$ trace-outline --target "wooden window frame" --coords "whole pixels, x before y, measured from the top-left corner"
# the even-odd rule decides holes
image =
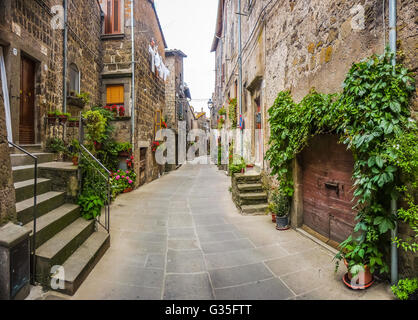
[[[122,34],[123,19],[124,15],[123,12],[124,4],[124,0],[104,0],[103,9],[105,17],[104,22],[104,34],[108,35],[113,34]],[[117,24],[115,27],[115,12],[117,13]],[[119,5],[118,6],[118,10],[115,11],[115,4]]]

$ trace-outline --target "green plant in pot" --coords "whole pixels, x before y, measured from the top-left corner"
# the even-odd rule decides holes
[[[71,157],[73,164],[73,165],[77,166],[78,164],[79,155],[80,149],[80,144],[78,140],[77,139],[73,139],[70,145],[69,144],[68,152]]]
[[[291,197],[282,190],[277,189],[272,192],[271,199],[269,206],[271,212],[275,214],[276,218],[276,230],[285,230],[289,229],[289,221],[290,207],[291,209],[290,203]]]
[[[366,218],[360,213],[357,218],[364,217],[354,228],[354,233],[339,245],[340,250],[334,258],[336,261],[335,271],[337,271],[339,266],[339,262],[343,260],[348,272],[344,275],[343,280],[346,285],[355,289],[364,289],[369,287],[373,282],[373,273],[379,270],[381,274],[388,271],[388,266],[384,260],[384,255],[380,248],[382,247],[378,234],[382,233],[378,226],[373,224],[373,218]]]

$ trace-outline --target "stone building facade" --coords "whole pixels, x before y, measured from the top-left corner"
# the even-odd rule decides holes
[[[107,91],[108,87],[123,86],[123,105],[126,111],[125,116],[114,121],[116,140],[121,142],[130,140],[133,145],[134,161],[134,168],[140,177],[135,183],[140,184],[156,179],[163,170],[155,161],[154,156],[151,150],[151,144],[155,138],[157,112],[160,120],[165,106],[165,81],[153,69],[149,49],[151,44],[164,62],[166,44],[153,1],[149,0],[134,0],[134,67],[132,71],[132,38],[131,7],[132,0],[119,1],[120,7],[120,22],[119,30],[112,32],[107,31],[101,36],[103,48],[103,71],[101,75],[101,101],[103,105],[109,104]],[[105,14],[105,22],[108,1],[99,0]],[[134,101],[132,101],[132,72],[134,81]],[[132,106],[134,106],[134,118],[132,122]]]
[[[263,159],[268,147],[269,134],[268,111],[280,91],[289,90],[297,103],[314,87],[318,92],[328,93],[341,92],[342,83],[351,65],[373,54],[382,54],[388,43],[388,3],[376,0],[341,1],[295,1],[241,0],[241,18],[243,77],[242,114],[246,129],[251,130],[251,160],[267,175],[269,171],[268,163]],[[219,0],[218,12],[215,35],[211,50],[215,52],[216,78],[213,99],[215,112],[211,115],[213,123],[218,114],[216,113],[223,105],[227,106],[229,98],[237,97],[238,71],[238,0]],[[398,1],[397,12],[397,38],[399,54],[403,63],[412,71],[417,71],[416,50],[417,39],[416,34],[417,22],[415,16],[416,11],[414,1]],[[294,161],[294,171],[295,193],[292,206],[291,221],[293,227],[301,227],[304,223],[303,166],[299,158]],[[417,269],[418,258],[404,255],[401,251],[402,272],[409,274]],[[417,100],[415,96],[412,105],[412,112],[416,119],[417,113]],[[256,134],[258,128],[262,129],[262,136]],[[408,232],[401,228],[401,234]]]
[[[123,0],[119,1],[89,0],[84,1],[68,0],[67,46],[64,52],[63,4],[63,0],[0,0],[0,49],[4,54],[10,102],[13,142],[25,146],[39,146],[44,149],[48,137],[54,135],[68,140],[78,136],[78,128],[70,128],[64,133],[62,128],[47,126],[45,117],[48,111],[70,112],[73,118],[93,106],[105,106],[108,102],[107,86],[123,86],[122,102],[126,111],[125,116],[114,121],[115,131],[115,139],[120,142],[129,142],[133,144],[134,170],[141,175],[136,184],[148,182],[158,177],[163,170],[155,161],[151,148],[157,126],[157,113],[161,116],[165,106],[165,81],[153,68],[151,55],[149,49],[151,44],[164,63],[166,44],[153,1],[149,0]],[[14,206],[13,189],[9,151],[6,143],[3,95],[1,95],[0,144],[8,152],[1,152],[0,159],[2,173],[0,198],[6,200],[1,202],[1,216],[13,217]],[[75,103],[74,95],[80,93],[88,93],[91,101],[82,108]],[[132,40],[131,7],[134,3],[134,61],[132,61]],[[29,106],[29,114],[22,115],[22,100]],[[67,77],[64,81],[64,55],[65,51],[67,59]],[[132,101],[132,77],[135,83],[134,92],[134,101]],[[22,85],[29,88],[22,92]],[[131,117],[133,107],[135,118]],[[67,87],[64,95],[64,83]]]

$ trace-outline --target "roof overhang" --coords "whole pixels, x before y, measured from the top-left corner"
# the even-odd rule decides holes
[[[221,38],[222,33],[223,21],[224,1],[225,0],[219,0],[218,4],[218,8],[216,24],[216,28],[214,37],[211,49],[211,52],[217,51],[216,50],[220,36]]]

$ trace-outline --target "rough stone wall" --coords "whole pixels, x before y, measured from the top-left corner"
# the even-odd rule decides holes
[[[80,72],[81,77],[80,82],[80,92],[87,92],[91,95],[90,99],[92,105],[101,103],[100,75],[102,70],[102,43],[100,39],[102,31],[102,25],[101,20],[100,7],[97,0],[85,0],[80,2],[79,0],[72,0],[68,2],[68,23],[69,27],[68,36],[68,66],[72,63],[76,64]]]
[[[177,80],[180,75],[179,73],[182,72],[177,68],[178,62],[175,60],[179,59],[174,55],[166,55],[166,67],[170,70],[170,74],[166,82],[165,87],[165,96],[166,104],[164,114],[167,118],[167,122],[168,128],[177,129],[176,116],[176,106]]]
[[[15,192],[13,184],[10,156],[9,151],[9,147],[7,141],[7,135],[5,117],[5,112],[3,100],[2,83],[0,79],[0,226],[4,224],[8,221],[12,221],[16,219],[15,198]]]
[[[155,119],[155,112],[159,110],[163,111],[165,106],[165,82],[151,70],[150,57],[148,50],[151,39],[153,39],[158,47],[159,53],[165,64],[165,45],[163,40],[163,36],[160,30],[154,10],[149,0],[136,1],[135,13],[136,25],[136,29],[144,32],[139,32],[135,39],[135,54],[138,62],[135,69],[136,79],[135,87],[136,93],[135,139],[137,140],[135,151],[135,171],[139,173],[139,147],[148,147],[146,155],[146,181],[149,182],[157,178],[161,174],[163,170],[162,166],[158,165],[155,160],[154,155],[151,151],[151,144],[155,137],[154,129]]]

